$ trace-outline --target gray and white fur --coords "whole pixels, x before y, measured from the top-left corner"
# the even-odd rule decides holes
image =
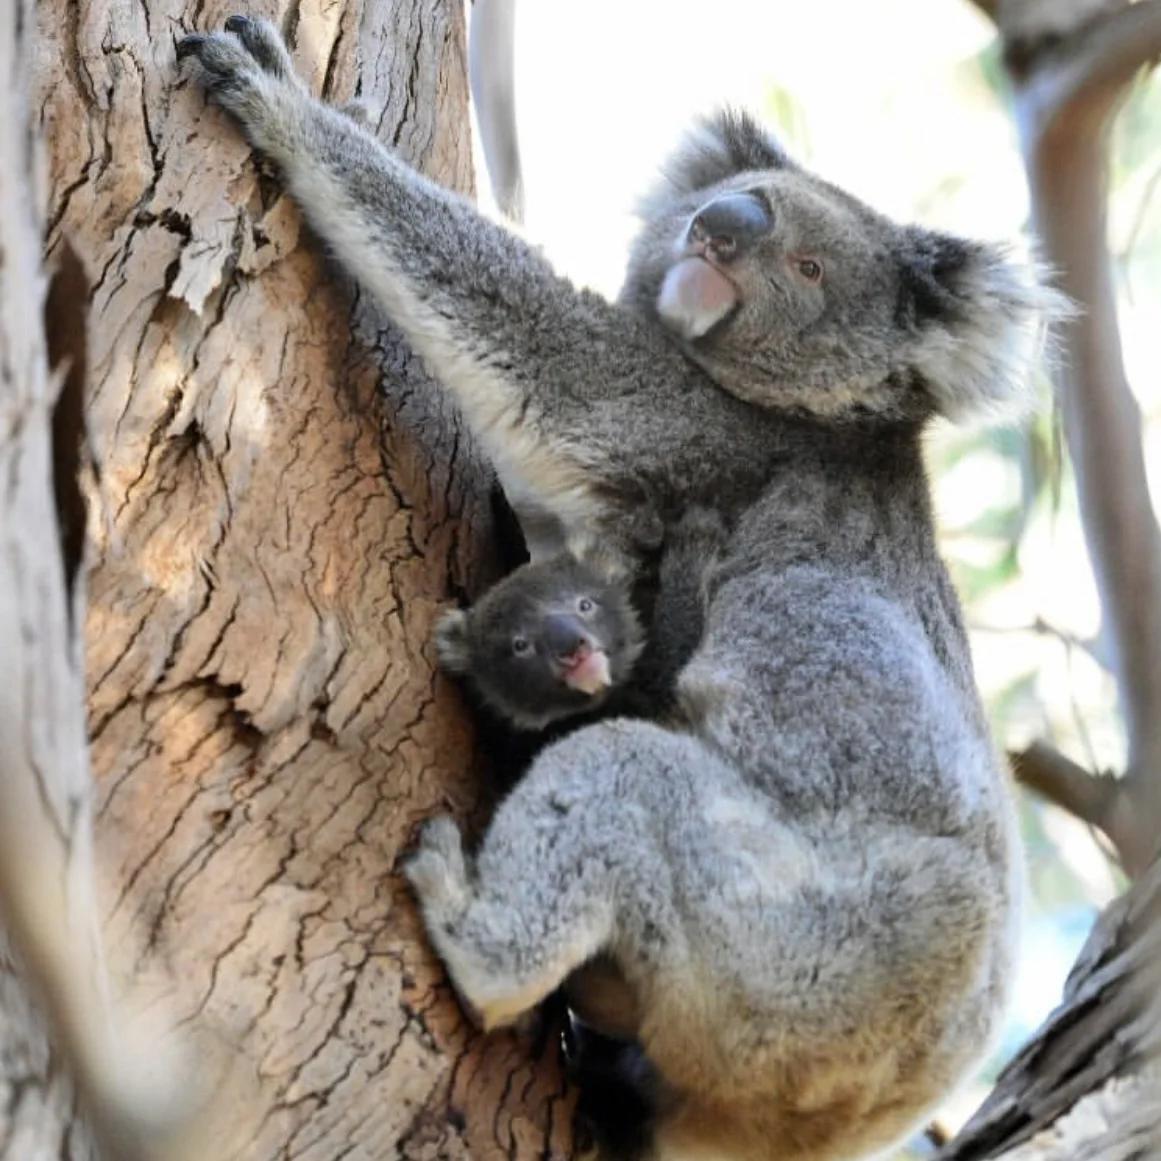
[[[589,961],[611,966],[628,1002],[613,1006],[640,1042],[669,1095],[652,1145],[657,1156],[839,1159],[875,1155],[907,1134],[976,1062],[995,1028],[1011,972],[1019,861],[1002,767],[988,738],[956,598],[937,553],[919,439],[929,419],[1002,403],[1019,394],[1051,296],[997,248],[893,223],[797,166],[746,117],[725,114],[699,125],[643,207],[644,221],[618,305],[574,289],[525,244],[403,165],[365,131],[307,94],[270,26],[232,17],[224,34],[188,37],[177,46],[257,148],[274,161],[317,232],[373,293],[459,403],[531,537],[532,560],[602,544],[633,570],[691,504],[711,504],[732,532],[705,578],[705,634],[677,681],[684,726],[620,718],[587,725],[546,749],[498,810],[476,855],[468,857],[451,818],[431,821],[407,870],[432,940],[463,998],[488,1028],[515,1020]]]

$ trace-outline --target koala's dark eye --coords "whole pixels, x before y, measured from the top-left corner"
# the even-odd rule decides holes
[[[531,650],[531,642],[526,638],[522,636],[515,636],[512,641],[512,651],[515,656],[526,656]]]
[[[817,283],[821,281],[823,274],[823,266],[818,260],[811,258],[797,259],[797,269],[800,275],[808,281],[813,283]]]
[[[590,614],[594,611],[596,606],[594,601],[588,597],[580,597],[577,602],[577,608],[578,612],[584,615]]]

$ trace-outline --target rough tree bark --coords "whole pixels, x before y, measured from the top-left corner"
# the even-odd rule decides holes
[[[6,666],[0,697],[0,980],[0,1156],[27,1161],[93,1158],[95,1145],[120,1161],[194,1161],[208,1140],[188,1122],[187,1104],[156,1051],[137,1053],[129,1013],[108,988],[96,895],[92,844],[93,792],[85,736],[84,681],[80,626],[84,606],[82,564],[85,513],[77,471],[83,440],[87,284],[78,258],[63,245],[50,280],[42,259],[44,192],[42,154],[29,98],[29,65],[35,52],[30,0],[5,0],[0,5],[0,478],[0,654]]]
[[[193,86],[175,86],[173,40],[183,32],[222,24],[232,5],[204,0],[39,0],[36,100],[49,153],[48,252],[70,240],[90,276],[90,605],[87,622],[89,722],[98,795],[97,839],[117,972],[194,1036],[199,1074],[246,1130],[245,1158],[568,1156],[572,1110],[550,1053],[537,1062],[512,1036],[478,1037],[465,1022],[426,946],[395,862],[419,821],[443,805],[468,813],[479,799],[473,735],[455,692],[435,674],[429,628],[441,600],[491,578],[488,480],[450,409],[397,338],[327,266],[292,206],[233,131]],[[331,100],[362,99],[380,136],[434,178],[466,191],[471,185],[463,10],[455,0],[287,0],[244,5],[283,24],[302,73]]]

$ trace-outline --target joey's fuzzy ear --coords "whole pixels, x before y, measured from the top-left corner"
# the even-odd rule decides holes
[[[1001,246],[968,241],[953,236],[913,227],[904,231],[900,252],[901,274],[898,320],[913,336],[913,342],[906,345],[910,364],[922,378],[938,412],[952,419],[1020,407],[1030,396],[1031,373],[1044,348],[1049,325],[1073,313],[1067,298],[1044,285],[1043,274],[1033,263],[1021,261]]]
[[[435,628],[435,640],[437,656],[441,667],[447,672],[461,674],[469,671],[472,659],[468,633],[468,616],[463,610],[450,610],[441,616]]]
[[[657,208],[697,190],[708,187],[742,172],[786,168],[794,165],[778,142],[746,111],[724,108],[701,119],[688,131],[675,151],[663,164],[658,182],[641,200],[639,208],[643,217],[650,217]]]

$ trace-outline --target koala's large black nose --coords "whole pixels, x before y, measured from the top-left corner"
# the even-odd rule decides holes
[[[543,628],[544,641],[549,653],[558,658],[562,659],[571,657],[590,642],[581,623],[574,617],[564,614],[547,614],[544,619]]]
[[[731,260],[773,229],[773,215],[765,200],[754,193],[731,193],[714,199],[697,212],[690,225],[688,235],[690,243],[707,246],[719,260]]]

